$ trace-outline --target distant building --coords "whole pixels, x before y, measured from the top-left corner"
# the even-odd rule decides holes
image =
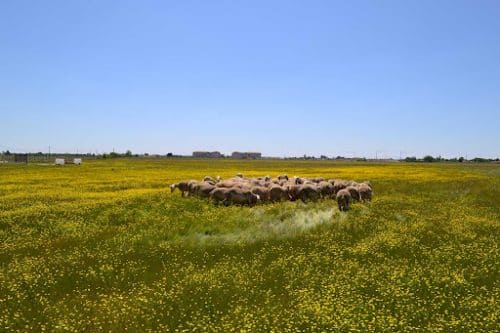
[[[232,158],[239,159],[258,159],[262,158],[262,154],[259,152],[233,152],[231,156]]]
[[[193,157],[202,158],[221,158],[225,156],[218,151],[209,152],[207,151],[194,151],[192,154]]]

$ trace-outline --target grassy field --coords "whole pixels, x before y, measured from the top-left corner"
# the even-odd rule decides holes
[[[284,332],[325,331],[490,332],[499,330],[500,300],[500,166],[489,164],[373,164],[302,161],[166,160],[117,160],[86,161],[82,166],[0,165],[0,331],[89,331],[213,331]],[[200,199],[180,197],[179,193],[170,194],[168,183],[211,175],[232,176],[240,170],[247,176],[277,175],[283,172],[293,175],[368,180],[374,185],[374,200],[368,204],[355,204],[349,213],[340,213],[332,200],[313,203],[289,202],[248,207],[217,207]]]

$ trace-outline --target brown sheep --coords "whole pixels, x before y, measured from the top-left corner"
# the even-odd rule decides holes
[[[330,183],[326,181],[321,181],[318,185],[320,192],[322,198],[331,198],[333,194],[334,190],[334,186]]]
[[[368,186],[373,190],[373,187],[370,181],[364,181],[358,185],[364,184]]]
[[[282,174],[284,175],[280,175],[276,178],[280,181],[283,180],[287,180],[285,181],[289,180],[288,175],[286,174]]]
[[[357,185],[356,187],[351,185],[347,187],[344,189],[348,190],[351,195],[351,197],[353,200],[354,201],[361,201],[360,196]]]
[[[195,194],[199,197],[203,198],[207,198],[210,196],[210,192],[216,188],[211,182],[202,182],[197,184],[195,190]]]
[[[270,201],[270,191],[268,188],[261,186],[253,186],[251,190],[252,193],[259,195],[260,199],[262,202],[266,202]]]
[[[335,194],[339,192],[341,190],[349,186],[349,183],[346,181],[340,179],[336,179],[334,183],[334,192]]]
[[[187,182],[188,184],[188,196],[196,194],[197,186],[199,182],[195,180],[191,180]]]
[[[210,199],[214,201],[217,205],[220,202],[224,203],[226,206],[226,202],[228,194],[230,190],[229,188],[217,187],[215,187],[210,193],[209,195]]]
[[[366,183],[362,183],[358,185],[358,189],[359,193],[360,201],[364,202],[367,201],[371,201],[373,192],[371,187],[367,184]]]
[[[287,184],[286,188],[287,190],[291,201],[295,201],[299,199],[299,190],[301,186],[302,185],[291,184]]]
[[[340,179],[330,179],[327,181],[333,185],[334,185],[336,180],[337,181]]]
[[[276,184],[270,181],[264,181],[263,185],[264,187],[269,188],[275,185]]]
[[[324,178],[322,177],[318,177],[309,179],[311,181],[318,184],[323,181],[324,181]]]
[[[284,200],[288,200],[290,197],[288,192],[286,188],[276,185],[274,185],[269,188],[270,200],[272,202],[278,202]]]
[[[297,185],[303,184],[304,182],[304,180],[302,178],[295,176],[293,178],[293,183]]]
[[[351,194],[346,188],[339,190],[336,195],[336,197],[338,205],[340,211],[348,211],[350,208],[350,204],[352,200]]]
[[[174,192],[174,191],[177,187],[181,193],[181,197],[182,195],[183,197],[187,195],[189,190],[189,186],[188,182],[186,182],[182,181],[184,182],[175,183],[170,185],[171,193]]]
[[[305,184],[300,186],[297,193],[299,198],[304,202],[313,201],[317,201],[320,197],[320,192],[317,186],[314,186],[309,184]]]
[[[283,186],[285,186],[288,182],[288,180],[282,179],[283,180],[279,180],[278,185]]]
[[[260,179],[250,179],[249,182],[252,186],[265,186],[266,182],[266,181],[262,179],[258,180]]]
[[[260,196],[251,192],[252,191],[245,189],[233,188],[228,191],[226,202],[227,200],[227,204],[246,205],[254,205],[258,202],[260,201]]]
[[[238,186],[242,186],[242,182],[241,181],[237,181],[232,179],[229,179],[222,181],[216,184],[217,187],[230,188],[236,187]]]

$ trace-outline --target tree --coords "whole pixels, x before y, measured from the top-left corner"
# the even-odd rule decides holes
[[[417,158],[415,157],[406,157],[405,160],[405,162],[416,162],[417,160]]]
[[[458,162],[463,162],[464,161],[464,157],[459,157]]]
[[[131,150],[127,150],[125,154],[126,157],[131,157],[132,155],[132,154]]]
[[[435,159],[433,159],[435,158],[429,155],[426,155],[423,159],[424,162],[434,162]]]
[[[167,157],[172,157],[173,155],[170,151],[168,154],[167,152]]]

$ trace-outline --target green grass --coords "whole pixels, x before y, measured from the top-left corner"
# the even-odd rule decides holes
[[[236,331],[329,331],[486,332],[499,331],[500,166],[489,164],[383,164],[310,161],[161,160],[119,160],[85,161],[82,166],[0,165],[0,331]],[[196,198],[181,198],[179,193],[170,194],[168,183],[185,179],[200,179],[206,175],[229,177],[240,171],[249,176],[287,174],[373,181],[374,201],[366,205],[355,204],[349,213],[340,213],[332,200],[314,203],[288,202],[250,207],[222,207]]]

